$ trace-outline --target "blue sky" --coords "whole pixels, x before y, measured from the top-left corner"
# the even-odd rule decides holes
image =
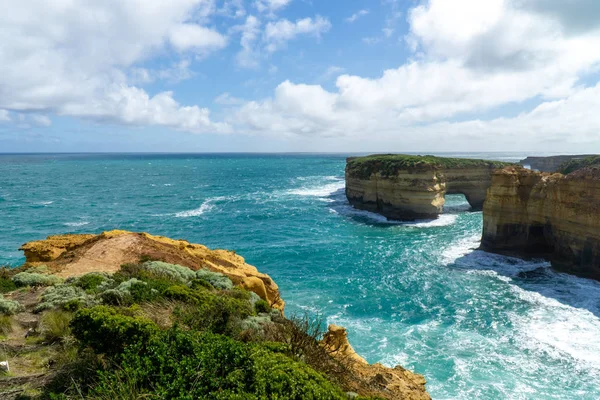
[[[321,151],[325,152],[436,151],[518,151],[597,152],[600,147],[600,91],[598,69],[600,58],[600,2],[593,0],[226,0],[111,0],[94,2],[17,0],[8,2],[7,12],[0,16],[0,152],[49,151]]]

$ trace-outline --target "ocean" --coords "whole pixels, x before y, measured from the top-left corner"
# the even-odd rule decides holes
[[[17,248],[25,242],[63,233],[94,233],[114,229],[144,231],[235,251],[277,282],[287,303],[286,314],[307,313],[348,328],[350,341],[360,355],[370,361],[392,366],[399,364],[426,376],[428,392],[436,399],[600,399],[600,283],[553,271],[544,260],[524,261],[477,251],[482,228],[482,213],[469,211],[464,196],[447,196],[446,213],[436,220],[409,223],[391,222],[376,214],[355,210],[345,201],[344,188],[345,155],[175,154],[59,154],[55,155],[0,155],[0,264],[18,266],[25,260]],[[528,154],[466,153],[446,155],[516,161]]]

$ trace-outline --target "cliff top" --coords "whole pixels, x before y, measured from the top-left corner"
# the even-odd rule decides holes
[[[590,156],[580,159],[573,159],[566,162],[562,164],[558,167],[558,172],[566,175],[585,168],[593,166],[600,166],[600,156],[596,155],[597,156]]]
[[[353,176],[368,177],[373,173],[379,173],[385,176],[395,175],[400,170],[423,169],[454,169],[477,168],[502,168],[515,164],[505,162],[477,159],[440,157],[429,155],[382,154],[380,155],[371,155],[363,157],[358,157],[348,158],[347,163],[347,172]]]
[[[179,398],[183,394],[190,398],[238,397],[243,398],[287,398],[292,387],[297,398],[428,400],[424,377],[399,367],[389,368],[379,364],[369,364],[353,350],[344,328],[332,326],[325,332],[322,320],[299,316],[285,317],[277,286],[268,275],[261,273],[233,251],[212,250],[202,245],[143,233],[111,231],[96,235],[60,235],[22,245],[27,262],[19,268],[0,270],[0,360],[8,376],[0,376],[0,398],[27,398],[39,400],[47,398]]]

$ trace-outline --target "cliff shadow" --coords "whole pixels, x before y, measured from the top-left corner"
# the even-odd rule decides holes
[[[453,263],[448,265],[449,268],[466,271],[470,270],[493,271],[501,276],[510,278],[510,283],[524,290],[538,293],[547,298],[553,299],[563,304],[576,308],[587,310],[596,316],[600,318],[600,282],[557,271],[552,268],[549,262],[539,259],[527,260],[490,253],[480,250],[476,250],[456,259]]]

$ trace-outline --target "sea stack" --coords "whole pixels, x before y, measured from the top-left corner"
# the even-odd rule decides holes
[[[472,210],[481,210],[490,184],[493,171],[511,164],[493,161],[473,159],[447,158],[431,156],[389,155],[375,155],[347,159],[345,175],[346,181],[346,195],[349,201],[355,208],[378,213],[390,219],[405,220],[426,219],[435,218],[442,213],[446,194],[463,194],[471,206]]]

